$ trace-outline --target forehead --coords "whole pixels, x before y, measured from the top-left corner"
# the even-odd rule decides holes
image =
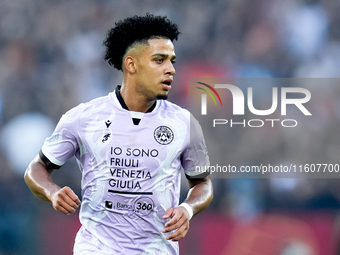
[[[174,56],[175,55],[175,51],[174,46],[171,40],[169,39],[149,39],[148,42],[149,46],[145,48],[144,52],[143,53],[147,55],[161,54],[165,54],[170,56]]]

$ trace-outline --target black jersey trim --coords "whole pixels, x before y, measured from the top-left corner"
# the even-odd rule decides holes
[[[120,93],[121,86],[119,85],[118,85],[115,90],[115,93],[119,102],[123,108],[124,109],[129,110],[125,102]]]
[[[120,91],[121,87],[121,85],[118,85],[115,90],[115,93],[119,102],[124,109],[129,110],[122,96],[121,95]],[[151,112],[155,109],[156,105],[156,100],[153,105],[146,111],[146,113],[150,113]]]
[[[153,195],[153,192],[136,192],[122,191],[112,190],[108,190],[108,192],[113,193],[123,194],[136,195]]]
[[[155,109],[156,105],[156,100],[153,105],[148,109],[146,113],[150,113],[151,112]]]
[[[46,164],[48,170],[49,169],[59,169],[62,167],[53,163],[43,154],[42,150],[39,151],[39,156],[42,161]]]
[[[196,180],[203,179],[209,176],[210,175],[210,171],[206,171],[206,172],[193,176],[192,176],[185,174],[186,178],[189,180]]]
[[[137,118],[132,118],[134,125],[138,125],[140,123],[141,119]]]

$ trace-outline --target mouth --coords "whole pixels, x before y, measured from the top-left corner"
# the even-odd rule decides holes
[[[171,88],[171,84],[173,80],[171,79],[167,79],[161,82],[161,83],[165,89],[170,90]]]

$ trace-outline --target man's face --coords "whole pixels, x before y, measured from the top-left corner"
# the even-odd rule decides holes
[[[147,97],[148,100],[162,99],[166,99],[168,95],[169,90],[171,89],[171,85],[175,71],[173,64],[176,58],[174,50],[174,46],[170,39],[151,39],[148,40],[149,46],[142,46],[143,48],[141,52],[137,58],[136,67],[136,72],[137,92]]]

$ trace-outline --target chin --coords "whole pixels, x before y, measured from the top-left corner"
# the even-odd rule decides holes
[[[158,94],[157,97],[157,99],[166,100],[168,97],[168,95],[166,94]]]

